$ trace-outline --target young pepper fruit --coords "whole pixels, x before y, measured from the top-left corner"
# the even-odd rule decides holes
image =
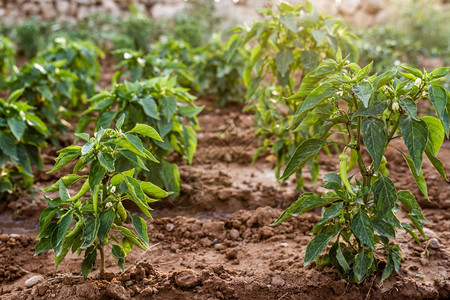
[[[352,196],[356,196],[356,194],[352,191],[350,183],[348,179],[347,171],[348,165],[348,157],[346,152],[347,148],[348,147],[345,147],[342,153],[339,157],[339,161],[340,161],[339,165],[340,177],[342,182],[347,190]]]

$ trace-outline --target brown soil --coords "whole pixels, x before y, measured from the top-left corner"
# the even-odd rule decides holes
[[[278,185],[273,174],[273,157],[267,152],[254,164],[250,163],[257,144],[253,129],[252,115],[242,114],[240,105],[214,109],[211,100],[199,100],[206,108],[198,118],[202,129],[198,134],[198,148],[192,167],[176,157],[172,158],[181,164],[182,192],[178,198],[164,200],[155,205],[154,220],[147,222],[151,246],[149,250],[134,249],[127,258],[125,266],[127,270],[122,273],[111,258],[107,259],[108,280],[97,280],[98,270],[94,270],[89,279],[85,281],[81,278],[80,267],[82,259],[71,253],[56,271],[53,267],[53,252],[33,256],[39,213],[45,205],[40,189],[56,181],[65,171],[49,174],[36,172],[36,191],[33,196],[23,194],[13,195],[0,209],[0,299],[250,299],[450,299],[450,282],[448,278],[450,267],[450,185],[441,178],[425,158],[423,171],[429,182],[430,203],[420,195],[406,164],[396,150],[387,151],[388,167],[398,189],[411,189],[420,202],[428,221],[425,231],[433,243],[416,244],[409,235],[399,232],[396,242],[400,245],[403,254],[401,271],[380,284],[378,273],[359,285],[343,281],[334,269],[317,270],[312,267],[302,267],[306,246],[311,238],[309,231],[319,218],[320,210],[290,220],[277,227],[268,227],[296,197],[294,182]],[[337,158],[321,153],[321,174],[336,171]],[[44,150],[45,171],[52,168],[57,148],[53,147]],[[439,157],[450,169],[450,146],[446,141]],[[42,274],[41,281],[29,288],[25,284],[26,279]],[[306,190],[322,192],[320,179],[316,184],[307,184]]]

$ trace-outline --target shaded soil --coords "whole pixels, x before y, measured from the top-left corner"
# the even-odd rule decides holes
[[[34,195],[16,194],[0,206],[0,299],[260,299],[450,299],[450,186],[433,168],[425,157],[423,170],[425,178],[429,179],[428,190],[431,202],[427,201],[419,192],[405,162],[396,150],[390,148],[387,153],[388,169],[396,184],[397,189],[408,189],[413,192],[424,209],[424,215],[429,221],[424,227],[430,242],[415,243],[409,235],[399,232],[396,241],[400,246],[403,254],[401,270],[383,282],[379,282],[380,274],[376,274],[359,286],[342,280],[334,269],[315,270],[314,266],[302,267],[306,246],[312,237],[309,233],[315,222],[321,218],[319,210],[295,218],[277,227],[268,227],[296,197],[295,183],[291,180],[281,185],[276,182],[273,172],[273,155],[264,152],[255,164],[250,164],[257,145],[257,139],[254,134],[252,116],[241,112],[241,106],[237,105],[224,108],[214,108],[214,103],[207,99],[200,99],[198,104],[207,106],[198,118],[202,129],[198,134],[198,147],[193,165],[189,166],[178,156],[172,158],[179,164],[182,180],[181,195],[175,199],[166,199],[154,205],[154,220],[147,222],[151,246],[149,250],[133,249],[126,259],[126,271],[122,273],[111,258],[107,259],[108,280],[99,280],[97,267],[87,281],[81,279],[80,266],[82,258],[70,253],[56,271],[53,267],[53,251],[33,256],[40,211],[46,206],[40,189],[55,182],[67,169],[51,174],[36,170]],[[336,171],[337,158],[321,153],[321,174]],[[52,168],[58,147],[49,147],[42,152],[46,172]],[[448,170],[450,166],[450,143],[446,141],[439,155]],[[307,177],[305,191],[323,192],[321,180],[312,185]],[[36,276],[42,276],[33,286],[27,280]],[[403,145],[396,143],[396,147],[404,149]]]

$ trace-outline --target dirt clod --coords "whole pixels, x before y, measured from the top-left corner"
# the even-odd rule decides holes
[[[93,283],[88,282],[79,285],[75,287],[76,293],[76,295],[82,299],[93,299],[91,300],[97,299],[100,297],[100,293],[98,289]]]
[[[105,292],[106,294],[107,295],[113,299],[120,300],[125,300],[130,298],[130,296],[129,292],[127,292],[123,286],[117,283],[112,283],[107,287]]]
[[[175,283],[179,286],[185,288],[191,288],[199,284],[200,282],[200,278],[191,270],[183,270],[178,272],[174,275],[175,281]]]

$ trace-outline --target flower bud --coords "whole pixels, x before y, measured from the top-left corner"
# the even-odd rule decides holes
[[[112,202],[108,202],[105,204],[105,208],[109,208],[113,206]]]
[[[115,193],[116,190],[116,186],[112,186],[110,190],[112,192],[110,193]]]
[[[392,110],[394,111],[398,111],[400,107],[398,102],[394,102],[392,105]]]
[[[422,82],[421,78],[417,78],[414,83],[415,86],[420,87],[420,86]]]

